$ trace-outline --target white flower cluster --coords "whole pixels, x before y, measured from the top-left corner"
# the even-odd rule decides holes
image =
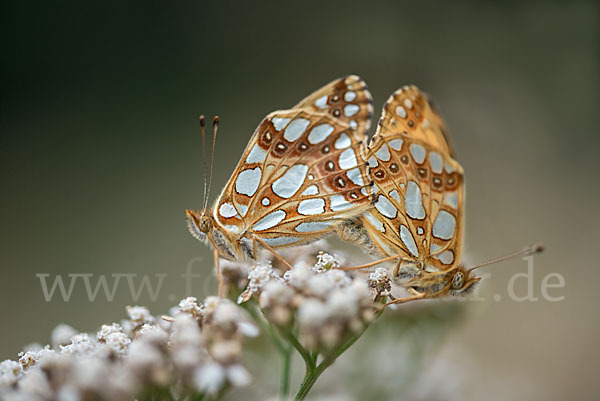
[[[353,278],[346,271],[334,269],[340,266],[340,260],[327,253],[321,252],[313,255],[309,253],[298,254],[298,259],[292,261],[295,267],[281,275],[268,264],[260,264],[250,270],[248,276],[249,282],[248,287],[238,301],[244,302],[254,297],[267,318],[274,324],[284,329],[290,330],[297,325],[301,339],[308,348],[315,349],[321,347],[330,349],[349,334],[358,332],[375,318],[376,306],[373,301],[378,292],[369,288],[365,275],[360,274]],[[311,265],[307,260],[307,256],[316,256],[316,263]]]
[[[220,262],[220,266],[221,272],[226,288],[233,288],[239,290],[244,289],[248,283],[248,279],[247,278],[249,270],[249,265],[245,262],[237,262],[221,259]]]
[[[374,272],[370,273],[368,280],[368,286],[373,289],[377,292],[378,296],[391,296],[392,283],[387,269],[379,267],[374,270]]]
[[[242,364],[242,342],[245,337],[258,335],[258,329],[251,323],[244,310],[229,300],[208,297],[202,305],[192,296],[181,301],[170,317],[158,318],[151,315],[147,308],[136,306],[126,308],[130,319],[104,326],[94,335],[80,333],[66,325],[59,325],[52,333],[52,345],[20,352],[18,361],[7,360],[0,363],[0,400],[50,400],[131,400],[150,391],[160,391],[171,392],[174,398],[182,398],[189,395],[215,394],[226,386],[244,386],[250,383],[250,375]]]

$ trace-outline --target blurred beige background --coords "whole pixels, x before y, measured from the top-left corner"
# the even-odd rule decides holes
[[[368,81],[378,111],[389,94],[403,84],[414,83],[432,95],[444,114],[467,179],[465,255],[468,262],[481,261],[534,242],[545,242],[548,251],[534,259],[533,289],[538,302],[510,301],[506,287],[512,275],[528,270],[526,261],[516,260],[486,269],[493,277],[483,283],[480,295],[485,298],[445,338],[419,379],[433,378],[428,387],[442,386],[429,371],[439,365],[445,379],[460,384],[439,395],[410,395],[415,399],[464,399],[593,400],[600,394],[596,371],[600,322],[598,315],[600,268],[597,259],[599,216],[598,126],[600,23],[598,2],[434,3],[420,6],[412,2],[303,2],[287,6],[279,2],[120,2],[95,4],[84,2],[11,2],[3,2],[0,27],[2,40],[0,171],[0,289],[2,321],[0,359],[13,358],[25,343],[48,342],[52,328],[61,321],[83,330],[95,330],[100,324],[120,320],[127,304],[135,304],[123,281],[112,303],[102,293],[91,303],[80,281],[67,303],[58,296],[46,303],[37,274],[91,273],[96,275],[122,273],[167,274],[155,302],[146,293],[136,302],[150,307],[156,313],[163,313],[187,292],[181,275],[194,258],[205,258],[192,268],[206,278],[193,281],[193,294],[200,297],[215,291],[208,250],[186,232],[184,209],[201,207],[201,164],[197,115],[220,115],[222,123],[216,153],[213,198],[225,183],[256,125],[270,111],[288,106],[330,80],[353,72]],[[560,303],[543,300],[540,285],[549,272],[563,275],[566,287],[549,289],[551,296],[565,296]],[[393,349],[387,355],[387,366],[394,370]],[[526,293],[525,283],[517,281],[517,294]],[[377,339],[372,335],[362,340],[366,346]]]

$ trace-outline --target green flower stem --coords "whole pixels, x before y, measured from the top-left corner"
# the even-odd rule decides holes
[[[291,363],[292,346],[284,344],[278,331],[268,319],[258,308],[252,300],[242,304],[263,332],[267,334],[271,342],[273,343],[280,353],[282,357],[282,365],[280,383],[280,400],[285,400],[289,399],[290,389]]]
[[[291,361],[292,347],[288,347],[285,353],[282,354],[283,359],[283,363],[281,375],[280,386],[280,400],[284,401],[288,400],[290,392],[290,385],[291,365]]]
[[[290,331],[283,328],[279,330],[281,334],[285,339],[289,341],[291,345],[295,348],[302,357],[306,365],[307,369],[315,369],[315,360],[312,356],[310,352],[300,343],[295,335]]]
[[[229,390],[231,388],[230,384],[226,384],[217,394],[216,393],[213,399],[215,400],[213,401],[219,401],[223,399],[225,395]]]
[[[365,325],[365,327],[359,332],[350,336],[337,347],[336,347],[326,354],[321,362],[315,366],[317,360],[318,354],[315,354],[314,362],[311,367],[307,364],[307,371],[299,390],[296,394],[294,400],[299,401],[304,400],[307,395],[325,369],[332,365],[338,357],[355,343],[364,333],[370,325]],[[383,311],[383,309],[376,313],[376,319],[380,316]]]
[[[325,356],[323,360],[318,365],[310,367],[307,364],[307,371],[299,390],[295,396],[295,400],[304,400],[304,399],[322,373],[330,366],[334,363],[337,358],[346,350],[361,336],[364,330],[360,333],[353,336],[347,341],[332,350],[332,352]]]
[[[271,341],[279,351],[283,354],[288,352],[288,347],[285,346],[277,334],[276,331],[268,320],[261,315],[263,314],[258,311],[256,306],[250,305],[254,301],[249,301],[240,305],[250,314],[254,321],[255,321],[262,331],[266,333]]]
[[[192,401],[203,401],[205,398],[206,393],[197,393],[190,396],[189,400]]]

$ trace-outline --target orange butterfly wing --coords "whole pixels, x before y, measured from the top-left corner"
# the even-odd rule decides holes
[[[230,232],[243,236],[257,235],[274,248],[309,242],[329,232],[344,219],[358,214],[370,205],[370,183],[361,154],[361,144],[353,137],[353,132],[348,124],[328,114],[311,111],[307,109],[293,109],[271,113],[258,126],[229,182],[218,199],[213,212],[215,220]]]
[[[452,152],[442,120],[432,107],[426,96],[413,86],[396,91],[386,102],[376,133],[369,145],[368,156],[369,174],[374,182],[374,207],[361,216],[361,221],[375,243],[379,253],[388,256],[398,255],[423,264],[424,269],[432,271],[444,271],[453,267],[460,260],[463,212],[463,169],[451,156]]]
[[[370,127],[373,112],[372,101],[372,97],[365,82],[356,75],[350,75],[331,82],[300,101],[294,108],[307,108],[312,111],[330,114],[334,117],[350,125],[354,132],[355,139],[366,143],[367,133]]]

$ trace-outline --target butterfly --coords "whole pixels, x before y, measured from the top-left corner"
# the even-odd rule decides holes
[[[393,274],[401,278],[404,286],[416,293],[415,297],[434,297],[451,293],[456,294],[468,292],[481,279],[470,275],[463,265],[459,264],[462,242],[464,183],[463,169],[455,159],[443,121],[426,95],[414,86],[405,86],[394,93],[385,103],[376,132],[368,146],[367,161],[369,175],[374,182],[373,207],[338,228],[339,237],[358,243],[372,253],[380,256],[400,259]]]
[[[367,154],[368,173],[374,183],[372,208],[338,226],[337,231],[341,238],[358,244],[372,253],[385,258],[378,261],[354,268],[368,267],[387,260],[399,260],[393,274],[414,296],[393,299],[388,304],[405,302],[422,298],[433,298],[448,295],[465,295],[472,291],[481,278],[472,274],[474,270],[486,265],[517,256],[539,252],[544,248],[540,245],[535,245],[467,269],[460,261],[461,256],[464,200],[464,174],[461,165],[456,161],[445,125],[431,100],[415,86],[405,86],[392,94],[385,104],[375,134],[369,144]]]
[[[366,132],[369,128],[372,113],[371,96],[365,83],[358,76],[348,76],[331,82],[302,100],[291,109],[272,112],[263,119],[254,132],[233,174],[212,207],[207,207],[209,190],[205,190],[203,210],[197,211],[187,210],[188,226],[192,235],[201,241],[210,244],[218,257],[236,261],[256,259],[259,246],[271,251],[277,256],[275,249],[305,244],[332,233],[337,225],[366,209],[371,203],[371,182],[367,173],[364,158]]]

